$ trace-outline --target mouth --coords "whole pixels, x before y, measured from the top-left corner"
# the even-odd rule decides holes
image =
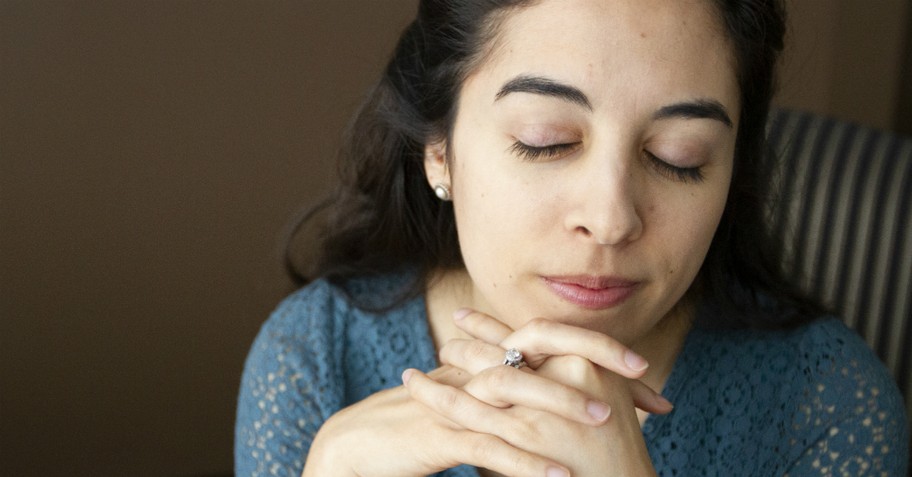
[[[607,309],[619,305],[631,296],[638,289],[640,282],[614,277],[583,275],[577,276],[544,276],[543,280],[550,290],[563,300],[586,309],[595,310]]]

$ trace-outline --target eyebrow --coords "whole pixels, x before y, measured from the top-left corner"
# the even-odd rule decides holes
[[[591,111],[592,107],[590,101],[582,91],[575,87],[559,83],[553,80],[547,78],[535,76],[518,76],[505,84],[495,96],[495,102],[507,95],[513,93],[530,93],[554,97],[582,106]]]
[[[591,111],[593,108],[587,96],[578,88],[555,81],[546,77],[522,75],[507,82],[498,92],[495,96],[495,102],[503,97],[512,93],[528,93],[554,97],[582,106]],[[717,120],[732,129],[733,123],[725,108],[720,102],[710,99],[699,99],[699,100],[677,103],[662,107],[652,115],[654,120],[671,119],[679,118],[684,119],[708,119]]]
[[[679,118],[688,119],[710,119],[719,121],[732,129],[733,123],[731,119],[723,105],[717,101],[708,99],[702,99],[694,101],[678,103],[662,107],[653,116],[654,120]]]

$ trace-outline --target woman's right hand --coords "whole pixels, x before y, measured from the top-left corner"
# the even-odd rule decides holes
[[[303,476],[362,476],[381,477],[426,476],[464,463],[493,470],[503,475],[522,476],[569,476],[567,469],[549,459],[512,446],[494,435],[471,431],[449,420],[411,397],[407,389],[399,386],[375,394],[338,412],[325,422],[315,437],[306,461]],[[473,376],[464,371],[450,366],[444,366],[428,373],[435,381],[449,385],[455,390],[469,382]]]

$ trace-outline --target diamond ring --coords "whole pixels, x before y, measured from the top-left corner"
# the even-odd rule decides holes
[[[522,353],[516,348],[512,348],[506,351],[504,359],[503,364],[509,366],[519,369],[527,365],[525,361],[524,361]]]

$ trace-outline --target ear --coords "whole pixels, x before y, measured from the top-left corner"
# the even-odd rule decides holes
[[[424,167],[427,180],[431,188],[439,184],[443,184],[450,187],[450,178],[446,156],[446,145],[445,140],[425,145],[424,156]]]

